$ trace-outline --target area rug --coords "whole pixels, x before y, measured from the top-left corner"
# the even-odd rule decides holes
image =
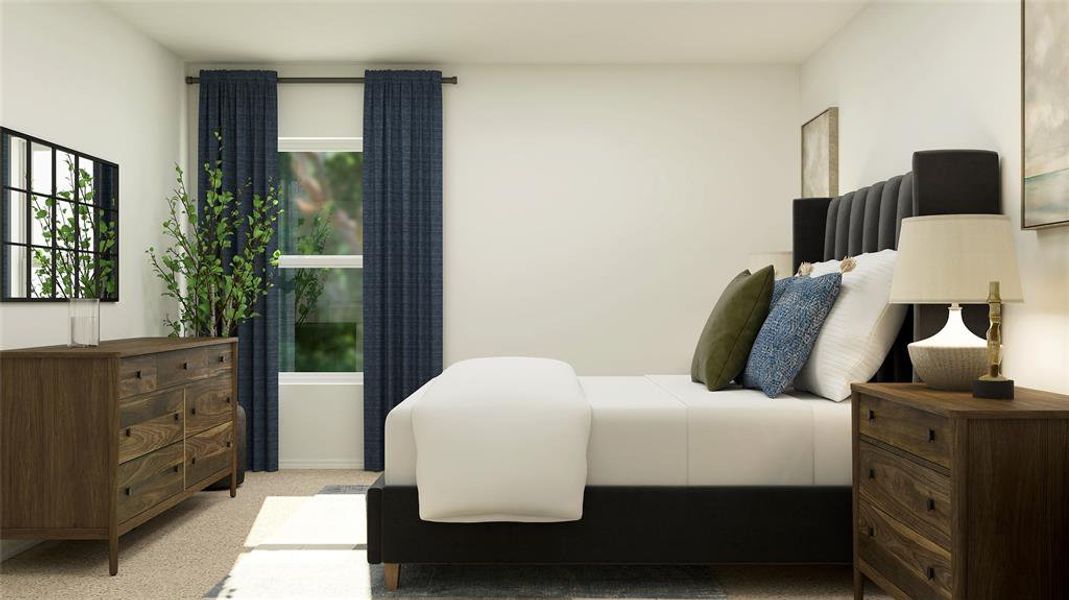
[[[205,598],[249,599],[376,598],[399,600],[414,598],[645,598],[672,599],[706,598],[721,599],[727,597],[707,566],[547,566],[505,565],[403,565],[401,575],[401,588],[396,592],[385,591],[382,565],[368,565],[366,558],[365,486],[331,484],[312,497],[287,500],[292,513],[269,532],[257,535],[253,545],[238,558],[229,575],[206,593]]]

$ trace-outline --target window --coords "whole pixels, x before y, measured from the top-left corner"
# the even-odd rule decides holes
[[[362,208],[362,146],[360,138],[279,138],[279,177],[280,197],[284,210],[279,222],[281,316],[280,321],[280,370],[283,380],[308,379],[307,373],[334,374],[311,376],[318,381],[330,380],[343,382],[358,380],[363,368],[362,279],[363,219]]]

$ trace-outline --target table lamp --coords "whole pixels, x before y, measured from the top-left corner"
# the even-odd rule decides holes
[[[749,254],[748,259],[749,271],[754,272],[772,264],[775,273],[774,277],[778,279],[791,276],[794,272],[793,265],[793,254],[789,251],[778,251],[776,252],[767,252],[753,253]]]
[[[1001,303],[1023,301],[1009,217],[1000,215],[956,214],[907,218],[902,220],[898,248],[898,255],[890,293],[890,302],[913,304],[950,304],[947,324],[934,336],[909,344],[908,349],[916,373],[928,386],[939,389],[964,390],[972,388],[976,397],[1013,398],[1013,382],[1001,377]],[[991,322],[986,341],[972,333],[963,322],[960,304],[989,303]]]

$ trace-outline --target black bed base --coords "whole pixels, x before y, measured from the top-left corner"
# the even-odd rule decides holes
[[[582,520],[562,523],[489,523],[459,524],[427,522],[419,518],[417,489],[413,486],[386,486],[381,476],[367,492],[368,563],[414,563],[433,564],[470,563],[598,564],[851,563],[851,487],[653,487],[587,486]]]

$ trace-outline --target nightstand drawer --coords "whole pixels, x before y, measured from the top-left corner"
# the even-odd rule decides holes
[[[858,552],[861,560],[878,571],[892,583],[908,594],[912,600],[937,599],[948,599],[952,597],[952,582],[951,559],[949,551],[881,511],[863,503],[859,508],[858,523]]]
[[[862,440],[859,446],[859,479],[860,493],[873,504],[890,515],[916,529],[949,549],[951,529],[950,478]]]
[[[876,439],[945,467],[950,468],[950,424],[945,417],[893,402],[861,394],[858,427],[861,435]]]

